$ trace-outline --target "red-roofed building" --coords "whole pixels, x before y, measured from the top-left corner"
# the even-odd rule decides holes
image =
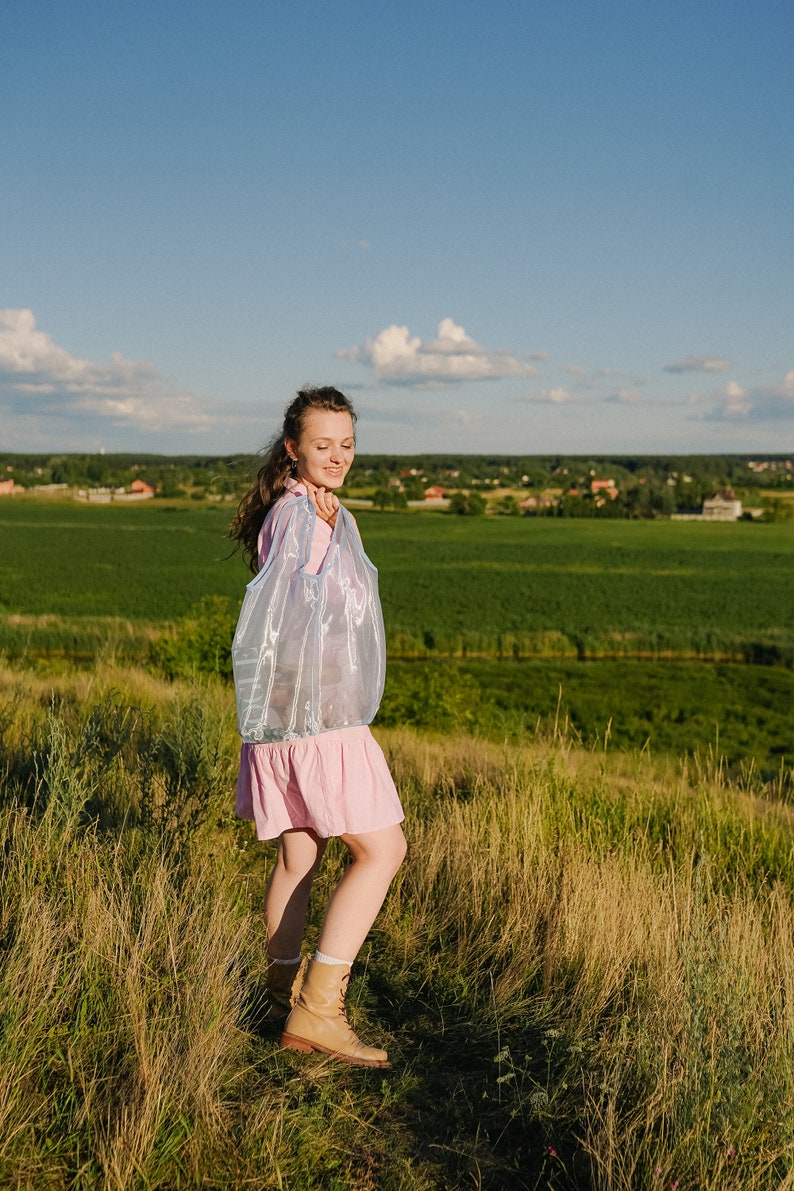
[[[608,479],[594,479],[591,483],[591,492],[595,495],[599,493],[605,494],[609,496],[611,500],[615,500],[619,494],[613,478]]]
[[[139,478],[132,481],[130,492],[141,497],[153,497],[156,493],[156,488],[147,482]]]

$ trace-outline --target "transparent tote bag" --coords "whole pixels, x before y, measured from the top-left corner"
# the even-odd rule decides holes
[[[270,552],[261,570],[247,586],[233,642],[232,653],[237,705],[238,730],[244,742],[263,743],[297,739],[333,729],[370,723],[379,706],[385,677],[385,637],[377,585],[377,571],[365,554],[353,520],[343,507],[339,508],[329,548],[319,574],[306,573],[316,512],[305,497],[286,502],[278,517]]]

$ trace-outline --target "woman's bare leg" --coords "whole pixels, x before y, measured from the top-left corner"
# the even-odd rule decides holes
[[[299,955],[304,932],[313,878],[322,860],[327,842],[308,829],[285,831],[278,840],[277,859],[267,884],[264,914],[268,937],[268,953],[272,959],[289,960]]]
[[[332,894],[324,918],[317,948],[323,954],[352,964],[382,905],[389,887],[405,856],[406,840],[399,824],[375,832],[341,836],[353,859]]]

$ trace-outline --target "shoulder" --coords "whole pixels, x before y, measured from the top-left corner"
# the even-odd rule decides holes
[[[258,538],[258,554],[261,567],[275,545],[279,545],[292,524],[302,523],[311,517],[310,504],[303,494],[289,490],[276,500],[266,514]]]

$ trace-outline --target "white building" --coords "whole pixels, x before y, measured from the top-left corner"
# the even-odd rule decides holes
[[[702,518],[706,520],[721,521],[736,521],[742,516],[742,503],[731,491],[722,491],[703,501]]]

